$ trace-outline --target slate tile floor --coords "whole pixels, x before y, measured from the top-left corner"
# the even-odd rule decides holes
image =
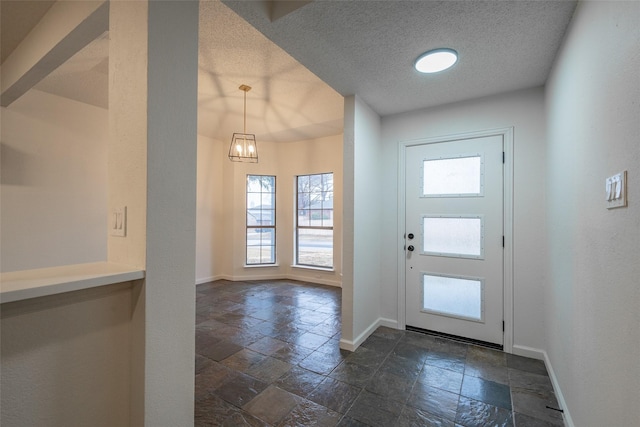
[[[539,361],[423,334],[380,327],[353,354],[339,349],[341,292],[336,288],[290,281],[229,282],[222,280],[197,286],[196,310],[196,361],[195,426],[399,426],[485,427],[490,426],[544,427],[563,426],[562,414],[545,406],[558,407],[544,364]]]

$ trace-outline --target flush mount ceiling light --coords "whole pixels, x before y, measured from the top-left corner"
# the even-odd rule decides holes
[[[417,71],[424,73],[436,73],[447,69],[453,66],[457,62],[458,56],[457,52],[455,50],[447,48],[442,48],[429,51],[417,58],[414,65]]]
[[[243,133],[233,133],[232,139],[229,151],[229,157],[231,161],[257,163],[258,161],[258,156],[255,135],[246,133],[246,95],[249,90],[251,90],[251,87],[243,84],[238,88],[244,92],[244,124]]]

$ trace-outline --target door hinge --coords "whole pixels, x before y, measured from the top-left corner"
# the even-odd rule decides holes
[[[504,333],[505,329],[505,323],[506,322],[502,321],[502,330]]]
[[[504,165],[505,162],[505,153],[503,150],[502,155],[502,161]]]
[[[505,237],[503,234],[502,239],[502,246],[504,249],[505,245]]]

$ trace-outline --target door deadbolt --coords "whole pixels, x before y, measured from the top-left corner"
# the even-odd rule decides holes
[[[414,247],[413,245],[409,245],[407,249],[409,250],[407,251],[413,252],[415,248]]]
[[[407,239],[411,239],[410,240],[414,238],[414,234],[413,233],[409,233],[407,237],[409,238]]]

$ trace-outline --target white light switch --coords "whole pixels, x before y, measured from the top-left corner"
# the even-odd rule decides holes
[[[126,215],[127,207],[122,207],[114,208],[111,214],[109,226],[110,228],[110,235],[114,236],[126,237]]]
[[[610,209],[627,206],[626,191],[627,171],[624,171],[605,179],[605,196],[607,207],[607,209]]]

